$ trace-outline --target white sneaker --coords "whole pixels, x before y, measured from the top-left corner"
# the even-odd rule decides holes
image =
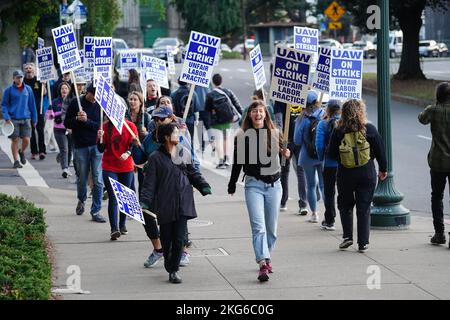
[[[287,206],[285,205],[280,207],[280,211],[284,212],[287,211]]]
[[[319,217],[318,213],[314,212],[311,215],[310,219],[308,221],[312,223],[318,223],[319,221]]]

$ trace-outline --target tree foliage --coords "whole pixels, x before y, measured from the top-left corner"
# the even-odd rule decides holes
[[[100,36],[111,36],[122,16],[122,12],[118,0],[110,0],[106,1],[102,0],[84,0],[83,2],[87,9],[87,15],[86,30],[87,34],[91,35]]]
[[[284,0],[280,1],[272,0],[267,1],[257,0],[246,0],[247,15],[249,23],[269,22],[276,21],[293,22],[306,23],[306,11],[310,9],[312,5],[305,0]]]

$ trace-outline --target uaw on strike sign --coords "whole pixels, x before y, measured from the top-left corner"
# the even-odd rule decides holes
[[[363,55],[363,50],[353,50],[335,49],[333,48],[331,52],[331,63],[330,86],[330,99],[337,99],[341,100],[354,99],[362,99],[362,77]]]
[[[144,224],[145,222],[141,208],[137,197],[135,192],[131,189],[125,186],[119,182],[109,177],[110,183],[113,191],[116,198],[119,211],[132,218]]]
[[[66,73],[74,70],[82,66],[82,64],[78,49],[74,31],[73,24],[70,23],[56,28],[52,29],[52,33],[54,40],[60,66],[61,66],[61,72]]]
[[[179,79],[185,82],[204,87],[209,87],[211,77],[214,64],[217,57],[217,53],[220,48],[220,38],[197,32],[191,31],[190,39],[181,74]]]
[[[282,46],[276,46],[276,53],[270,92],[271,99],[285,103],[306,106],[306,100],[308,92],[308,84],[311,64],[314,56],[311,54],[292,49]]]

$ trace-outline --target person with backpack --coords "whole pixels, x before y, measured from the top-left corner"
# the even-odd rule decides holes
[[[338,164],[336,160],[329,158],[328,153],[328,147],[332,131],[337,127],[337,122],[340,118],[340,110],[341,104],[339,100],[331,99],[328,103],[324,119],[320,121],[317,127],[316,140],[316,147],[319,160],[323,161],[324,200],[325,209],[324,218],[320,227],[323,230],[334,231],[335,227],[334,223],[336,214],[335,203],[335,193],[337,168]]]
[[[370,208],[377,181],[377,175],[373,159],[377,160],[379,169],[378,178],[383,181],[387,176],[387,163],[384,145],[382,139],[374,125],[367,121],[365,105],[363,101],[353,99],[343,103],[341,117],[331,135],[328,150],[328,157],[338,161],[337,182],[338,198],[337,202],[343,229],[343,240],[339,247],[342,251],[353,245],[353,209],[356,204],[358,247],[358,251],[362,253],[368,250],[370,230]]]
[[[184,113],[186,106],[189,94],[190,88],[187,83],[179,79],[178,82],[179,88],[173,92],[170,96],[173,104],[173,108],[174,114],[178,117],[183,119]],[[192,97],[191,104],[189,108],[188,115],[186,119],[186,123],[191,138],[195,137],[194,136],[194,127],[198,124],[199,118],[199,110],[200,110],[198,98],[196,93],[194,92]]]
[[[444,226],[443,200],[446,183],[446,179],[450,182],[450,82],[442,82],[436,86],[436,104],[428,106],[419,114],[418,118],[419,122],[425,125],[430,124],[432,136],[432,141],[430,150],[428,154],[428,163],[430,168],[431,182],[431,203],[433,218],[433,222],[435,233],[430,242],[437,245],[446,243],[445,231]]]
[[[210,124],[210,135],[211,141],[215,141],[213,146],[217,151],[219,161],[216,167],[218,169],[225,169],[230,166],[229,157],[228,159],[229,152],[230,128],[235,119],[239,120],[243,113],[242,108],[238,99],[232,91],[221,87],[223,80],[221,74],[214,74],[212,80],[214,88],[211,92],[207,94],[205,105],[205,111],[209,112]]]
[[[178,274],[183,248],[187,226],[187,220],[197,218],[193,192],[193,186],[204,196],[212,193],[211,188],[199,172],[195,170],[192,164],[177,156],[180,150],[179,139],[180,132],[176,123],[170,123],[159,126],[157,133],[157,141],[161,144],[157,150],[151,154],[148,160],[148,168],[145,175],[143,188],[140,198],[141,207],[156,214],[160,230],[160,237],[164,254],[164,266],[169,275],[169,282],[174,283],[181,283],[182,279]]]
[[[307,194],[307,198],[311,211],[309,222],[315,223],[319,223],[319,215],[317,209],[317,186],[319,187],[322,198],[324,198],[322,168],[322,162],[317,155],[316,146],[316,139],[317,125],[323,116],[324,112],[318,103],[318,98],[317,93],[313,91],[309,91],[303,117],[297,119],[295,124],[294,137],[294,143],[300,147],[300,153],[298,161],[298,165],[303,167],[306,176]]]

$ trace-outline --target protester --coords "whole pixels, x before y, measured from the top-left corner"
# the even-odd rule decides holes
[[[164,264],[171,283],[181,283],[182,279],[178,274],[187,225],[187,220],[197,217],[192,186],[199,190],[203,196],[212,193],[209,185],[203,178],[200,173],[195,170],[191,163],[185,163],[183,159],[177,156],[182,147],[178,147],[179,141],[179,131],[175,122],[165,125],[161,125],[158,129],[157,140],[161,145],[158,150],[151,154],[148,161],[148,170],[145,175],[143,188],[140,200],[142,208],[152,211],[157,215],[162,246],[164,253]],[[173,201],[173,199],[180,199],[180,201]]]
[[[218,162],[217,169],[225,169],[230,166],[229,157],[230,131],[233,121],[234,115],[236,111],[241,116],[243,112],[239,101],[231,90],[223,88],[222,85],[223,80],[221,74],[214,74],[212,78],[214,89],[207,95],[205,105],[205,111],[209,112],[211,118],[210,125],[210,137],[213,142],[213,146],[217,152],[218,158]]]
[[[197,135],[200,146],[196,152],[205,152],[205,135],[207,135],[207,131],[209,127],[207,112],[205,110],[205,103],[207,94],[211,91],[209,87],[195,86],[195,91],[194,91],[197,96],[198,101],[199,119],[197,126],[196,124],[197,130]]]
[[[54,84],[53,86],[53,90],[52,95],[54,98],[58,96],[58,91],[59,87],[62,82],[68,83],[71,87],[72,83],[72,81],[70,72],[69,72],[62,74]],[[78,82],[77,83],[78,85]]]
[[[276,117],[274,111],[273,105],[272,104],[272,100],[269,100],[266,105],[271,119],[278,128],[282,128],[276,122]],[[251,99],[252,102],[258,100],[264,101],[264,96],[262,92],[263,88],[258,90],[254,90]],[[245,119],[248,109],[248,107],[245,107],[242,113],[242,116],[239,122],[240,127],[241,126],[244,118]],[[267,97],[267,92],[266,95]]]
[[[46,149],[44,132],[45,124],[45,117],[46,110],[48,106],[48,100],[42,102],[42,110],[41,107],[41,103],[42,89],[45,97],[46,93],[45,83],[44,85],[39,81],[35,75],[35,67],[34,63],[27,63],[24,67],[25,76],[24,80],[25,84],[31,87],[33,91],[37,114],[38,114],[38,121],[36,126],[32,127],[30,145],[32,154],[31,159],[34,160],[39,156],[40,161],[46,159]]]
[[[269,275],[272,271],[271,255],[277,238],[277,225],[282,189],[280,181],[280,172],[279,153],[286,157],[290,157],[290,151],[282,148],[282,136],[269,117],[267,109],[263,101],[257,100],[250,105],[240,131],[236,135],[234,143],[234,153],[232,170],[227,192],[232,195],[236,192],[236,186],[242,167],[245,174],[245,197],[251,225],[254,251],[259,268],[258,281],[269,281]],[[262,155],[270,158],[269,163],[263,164]],[[260,144],[261,139],[265,140]],[[265,150],[261,150],[263,145]]]
[[[324,219],[320,226],[322,230],[335,231],[335,226],[334,224],[336,215],[335,202],[336,177],[338,164],[336,160],[329,158],[328,153],[328,147],[331,135],[334,129],[337,125],[337,122],[340,118],[340,101],[332,99],[328,103],[324,119],[320,121],[317,126],[316,141],[316,147],[319,160],[323,161],[324,197],[324,202],[325,208]]]
[[[59,149],[59,153],[57,156],[57,162],[59,162],[61,166],[62,172],[62,177],[66,178],[71,175],[69,170],[68,157],[68,141],[66,133],[66,129],[63,122],[62,115],[62,107],[64,99],[66,99],[69,93],[70,89],[70,85],[65,82],[61,82],[58,90],[58,94],[52,103],[53,110],[54,126],[54,132],[58,145]]]
[[[300,215],[308,215],[307,205],[306,186],[305,175],[303,167],[298,164],[301,146],[294,143],[294,133],[296,120],[301,121],[302,118],[301,107],[299,112],[292,112],[292,108],[291,108],[289,128],[287,139],[287,147],[291,152],[291,157],[285,159],[285,165],[281,167],[281,182],[283,191],[281,201],[280,211],[288,211],[287,204],[289,196],[289,177],[291,162],[297,177],[297,190],[299,199],[298,202],[298,209],[297,213]],[[277,127],[284,132],[286,109],[287,104],[275,100],[274,109]]]
[[[151,115],[155,107],[156,102],[159,97],[158,89],[158,85],[157,84],[154,80],[150,79],[148,81],[147,79],[146,89],[147,95],[145,103],[146,112],[147,112]]]
[[[373,159],[377,160],[379,171],[378,176],[381,181],[387,177],[387,161],[384,146],[380,135],[375,127],[367,121],[365,104],[361,100],[352,99],[343,104],[341,117],[331,135],[329,144],[328,157],[338,161],[337,180],[338,198],[337,202],[343,229],[343,241],[338,247],[343,250],[347,248],[353,244],[353,209],[356,204],[358,248],[359,252],[364,252],[368,250],[370,227],[370,207],[377,181],[376,180],[377,175]]]
[[[136,69],[131,69],[127,71],[129,76],[128,79],[128,93],[135,91],[142,93],[143,92],[140,83],[140,79],[139,74]]]
[[[316,126],[322,117],[324,112],[320,107],[317,101],[318,95],[313,91],[309,91],[307,98],[307,102],[303,117],[297,119],[295,124],[294,139],[294,143],[300,147],[300,153],[298,161],[298,165],[304,168],[306,178],[307,192],[307,198],[311,211],[309,222],[315,223],[319,223],[319,214],[317,208],[317,194],[316,190],[318,185],[322,198],[324,193],[323,188],[322,163],[318,158],[316,153],[315,142],[315,136],[312,136],[311,128],[313,128],[315,122]]]
[[[103,179],[105,185],[108,193],[108,212],[111,231],[110,236],[111,240],[116,240],[122,235],[128,234],[126,226],[126,215],[120,212],[119,224],[118,221],[118,204],[109,178],[113,179],[132,190],[135,191],[134,172],[134,163],[131,154],[132,145],[138,143],[138,132],[136,126],[130,121],[123,119],[134,134],[134,136],[124,127],[121,134],[109,120],[105,115],[105,122],[101,130],[99,130],[98,137],[99,140],[97,145],[98,149],[103,155],[102,161]],[[103,141],[100,140],[103,135]]]
[[[428,154],[428,163],[430,168],[431,184],[431,203],[433,218],[433,222],[435,233],[431,240],[431,244],[445,244],[446,242],[444,223],[443,204],[443,200],[446,183],[446,179],[450,182],[450,82],[442,82],[436,86],[436,103],[427,107],[418,115],[419,122],[425,125],[430,124],[431,127],[432,141],[430,150]]]
[[[182,81],[178,79],[179,88],[173,92],[170,96],[173,104],[173,110],[175,115],[180,118],[184,119],[184,113],[188,99],[190,88],[187,83]],[[186,119],[186,124],[188,128],[191,139],[194,137],[194,128],[197,123],[198,125],[199,118],[199,114],[200,106],[198,98],[196,93],[194,92],[192,96],[191,104],[189,108],[188,114]]]
[[[26,164],[25,152],[30,142],[31,130],[33,124],[35,126],[38,120],[34,97],[32,89],[23,82],[24,74],[20,69],[13,72],[13,84],[5,89],[2,101],[2,111],[3,117],[7,124],[12,124],[14,127],[14,131],[9,137],[11,140],[11,149],[14,161],[13,168],[22,168],[22,165]],[[19,147],[19,140],[22,140],[21,147]]]
[[[76,215],[82,215],[85,210],[85,202],[87,198],[87,183],[89,171],[91,171],[94,186],[92,200],[91,213],[93,221],[103,223],[107,220],[100,214],[103,190],[103,182],[101,169],[102,161],[102,155],[97,148],[97,135],[100,125],[100,107],[95,100],[95,89],[91,83],[86,90],[86,95],[80,98],[82,112],[79,108],[77,99],[73,99],[68,109],[64,123],[65,127],[72,130],[72,136],[74,143],[74,156],[77,175],[77,194],[78,202],[76,210]]]

